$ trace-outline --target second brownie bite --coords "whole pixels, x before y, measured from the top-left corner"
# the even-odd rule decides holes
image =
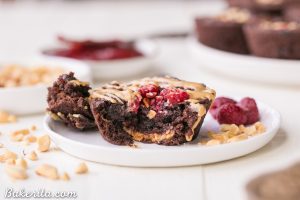
[[[215,96],[215,92],[202,84],[188,82],[168,77],[155,77],[153,78],[147,78],[126,83],[113,82],[91,91],[90,104],[95,120],[100,132],[105,139],[111,143],[121,145],[132,145],[134,141],[167,145],[179,145],[191,141],[196,138],[208,109]]]
[[[299,1],[297,0],[227,0],[230,6],[235,6],[251,10],[255,12],[262,13],[274,13],[280,14],[280,13],[285,6],[291,3]]]
[[[273,58],[290,59],[300,59],[300,24],[297,22],[286,21],[278,19],[258,19],[244,26],[245,34],[248,42],[249,48],[252,54],[257,56]]]
[[[53,86],[48,88],[48,98],[47,96],[48,107],[47,109],[52,119],[64,122],[67,125],[79,130],[89,129],[95,127],[94,119],[92,114],[90,108],[88,100],[90,87],[88,83],[82,82],[78,80],[74,77],[74,73],[70,73],[61,75],[53,84]]]
[[[235,53],[244,54],[248,54],[248,49],[246,41],[244,37],[243,29],[243,25],[250,19],[251,13],[246,10],[237,8],[231,8],[217,16],[209,17],[199,17],[195,19],[195,27],[196,35],[199,41],[205,45],[221,50]]]
[[[292,4],[288,6],[284,9],[284,16],[286,20],[292,21],[296,21],[300,23],[300,0],[299,3],[295,4]]]

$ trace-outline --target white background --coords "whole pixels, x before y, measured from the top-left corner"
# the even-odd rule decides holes
[[[5,188],[9,186],[31,190],[35,190],[42,187],[52,191],[63,190],[70,190],[77,191],[80,199],[103,199],[107,200],[126,199],[142,199],[146,200],[163,199],[170,199],[177,200],[181,199],[198,200],[204,199],[215,200],[223,199],[238,200],[245,199],[244,185],[252,178],[262,173],[288,165],[299,160],[300,130],[299,116],[300,108],[299,104],[300,94],[300,88],[296,86],[287,88],[279,85],[264,85],[236,80],[214,74],[208,70],[198,68],[198,64],[193,61],[189,53],[184,40],[165,40],[159,42],[161,49],[161,54],[156,61],[156,67],[152,70],[169,74],[193,81],[204,82],[209,86],[217,90],[218,95],[247,96],[255,97],[279,110],[282,116],[282,123],[280,131],[272,142],[257,152],[239,159],[209,165],[179,168],[161,168],[157,169],[145,168],[133,168],[119,167],[87,162],[90,169],[90,174],[80,176],[73,173],[75,166],[81,161],[58,150],[45,153],[40,155],[39,163],[51,163],[58,167],[60,171],[70,172],[71,182],[45,180],[34,175],[34,167],[36,163],[32,162],[29,171],[30,178],[26,181],[11,181],[3,172],[3,165],[0,165],[0,199],[2,199]],[[93,1],[88,3],[76,2],[63,2],[57,1],[34,3],[28,3],[24,1],[13,5],[0,4],[0,58],[15,57],[29,57],[45,46],[55,41],[55,35],[59,33],[74,37],[110,38],[115,37],[134,37],[159,31],[178,30],[192,30],[193,17],[198,14],[211,13],[223,8],[225,4],[198,1],[186,2],[181,1],[129,2],[122,2],[118,3]],[[8,143],[6,136],[9,131],[31,126],[33,123],[39,127],[38,134],[45,133],[42,128],[42,115],[22,117],[16,125],[0,125],[0,131],[4,133],[0,140]],[[13,143],[9,143],[9,148],[18,151],[22,151]],[[17,99],[12,103],[17,104],[22,99]]]

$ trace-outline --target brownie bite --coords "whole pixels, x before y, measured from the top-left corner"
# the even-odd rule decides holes
[[[245,34],[247,39],[249,48],[252,54],[257,56],[273,58],[290,59],[300,59],[300,24],[296,22],[289,22],[276,19],[260,19],[252,22],[248,24],[244,27]]]
[[[300,163],[283,170],[267,174],[259,177],[251,181],[247,186],[248,200],[300,200]]]
[[[90,100],[90,105],[97,125],[101,134],[108,142],[119,145],[132,145],[134,141],[149,143],[154,143],[164,145],[179,145],[191,141],[196,138],[211,103],[215,97],[215,91],[206,87],[205,85],[201,84],[184,81],[169,77],[152,77],[126,83],[113,82],[98,88],[91,91]]]
[[[235,53],[244,54],[248,54],[248,48],[245,39],[243,31],[243,25],[250,19],[251,15],[247,10],[236,8],[232,8],[217,16],[211,17],[199,17],[195,19],[195,27],[196,35],[199,41],[203,44],[217,49]]]
[[[284,10],[284,16],[286,20],[291,21],[295,21],[300,22],[300,3],[296,4],[292,4],[289,6],[287,6]]]
[[[293,2],[297,2],[299,0],[227,0],[230,6],[234,6],[243,8],[248,9],[252,11],[260,13],[262,12],[271,13],[275,13],[279,14],[285,6]]]
[[[74,77],[74,73],[70,72],[69,74],[64,74],[60,76],[53,84],[53,86],[48,88],[48,96],[47,98],[48,106],[47,110],[52,119],[63,122],[67,125],[76,129],[81,130],[93,128],[95,127],[94,119],[88,102],[89,94],[90,87],[88,83],[82,82],[78,80]]]

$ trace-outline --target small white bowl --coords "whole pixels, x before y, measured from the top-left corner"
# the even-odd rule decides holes
[[[92,61],[94,60],[81,60],[89,65],[91,69],[92,73],[93,80],[102,81],[109,81],[122,78],[131,77],[136,75],[147,71],[151,65],[154,58],[158,52],[158,48],[155,42],[149,39],[140,39],[135,42],[135,48],[141,52],[144,56],[130,58],[110,60]],[[47,55],[42,56],[49,57],[57,57],[59,56]]]
[[[21,115],[39,113],[45,111],[47,105],[46,101],[47,95],[47,88],[51,83],[48,85],[44,84],[40,84],[31,86],[9,87],[5,88],[0,88],[0,110],[4,110],[17,115]],[[26,67],[38,66],[55,67],[59,67],[63,69],[67,73],[71,71],[74,72],[76,77],[81,80],[91,82],[91,75],[89,67],[84,63],[72,59],[62,58],[44,58],[36,57],[36,58],[17,60],[19,61],[12,60],[4,61],[0,61],[0,65],[3,66],[3,65],[16,64]]]

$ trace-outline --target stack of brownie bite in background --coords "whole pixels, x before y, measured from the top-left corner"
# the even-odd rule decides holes
[[[300,0],[227,0],[229,8],[218,15],[205,17],[197,17],[195,20],[195,28],[196,36],[199,42],[207,46],[224,51],[240,54],[251,54],[256,56],[273,58],[290,59],[300,59]]]

